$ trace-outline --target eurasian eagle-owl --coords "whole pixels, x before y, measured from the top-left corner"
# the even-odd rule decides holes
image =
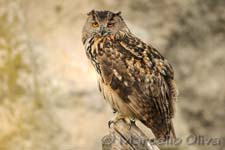
[[[145,43],[141,40],[131,33],[123,19],[120,12],[116,13],[109,11],[98,11],[92,10],[88,15],[87,20],[83,28],[82,35],[82,41],[85,47],[87,57],[89,58],[97,73],[99,78],[98,82],[100,91],[102,92],[105,99],[111,106],[114,111],[117,112],[117,119],[123,118],[138,119],[145,125],[151,129],[157,139],[168,139],[172,137],[175,138],[175,134],[172,119],[175,113],[174,104],[177,95],[174,80],[174,72],[172,67],[164,57],[152,46]]]

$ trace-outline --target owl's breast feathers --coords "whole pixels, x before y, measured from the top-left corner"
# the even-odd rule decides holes
[[[124,103],[132,112],[136,118],[143,122],[146,126],[150,127],[157,138],[166,138],[166,136],[171,136],[175,137],[175,134],[173,130],[172,119],[174,115],[174,102],[176,98],[176,89],[174,81],[174,73],[172,67],[168,62],[157,50],[141,41],[141,40],[130,34],[121,33],[117,35],[100,38],[91,38],[85,41],[86,52],[93,65],[100,76],[100,83],[109,87],[116,93]]]

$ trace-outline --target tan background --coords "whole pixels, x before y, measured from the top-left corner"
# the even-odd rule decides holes
[[[0,129],[0,149],[7,150],[15,149],[50,150],[92,150],[101,148],[101,138],[108,133],[107,122],[113,116],[111,110],[105,103],[97,89],[95,74],[86,57],[81,41],[81,32],[87,12],[94,9],[122,11],[122,15],[125,19],[132,32],[148,43],[153,45],[173,64],[179,91],[179,100],[177,104],[177,114],[175,120],[175,126],[178,137],[183,138],[183,143],[177,149],[223,149],[224,145],[208,146],[197,145],[191,146],[185,142],[187,136],[194,134],[204,136],[208,138],[225,138],[225,114],[224,110],[225,106],[225,17],[224,0],[126,0],[65,0],[0,0]],[[149,130],[144,129],[147,133]]]

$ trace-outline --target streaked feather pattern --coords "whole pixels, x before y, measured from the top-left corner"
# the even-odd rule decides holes
[[[94,36],[87,39],[83,38],[83,42],[86,48],[87,55],[98,73],[100,90],[113,109],[127,116],[136,118],[148,127],[151,128],[156,138],[167,139],[171,137],[175,137],[175,134],[172,121],[175,112],[174,107],[174,103],[176,99],[177,92],[174,80],[174,74],[172,66],[168,62],[155,48],[150,45],[148,45],[135,36],[130,32],[119,31],[118,33],[106,36]]]

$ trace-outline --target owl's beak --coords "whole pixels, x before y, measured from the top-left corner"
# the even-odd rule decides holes
[[[100,27],[100,34],[101,36],[105,36],[107,32],[106,31],[105,27],[102,25]]]

